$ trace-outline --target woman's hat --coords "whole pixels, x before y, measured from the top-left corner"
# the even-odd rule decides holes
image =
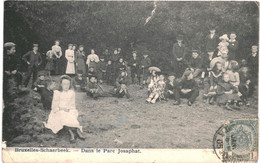
[[[190,75],[192,72],[193,71],[187,70],[186,70],[183,75],[186,77]]]
[[[33,47],[38,47],[40,45],[38,44],[33,44]]]
[[[9,47],[13,47],[17,45],[16,44],[12,42],[6,42],[4,45],[5,48]]]
[[[162,71],[157,67],[149,67],[149,71],[153,71],[160,72]]]

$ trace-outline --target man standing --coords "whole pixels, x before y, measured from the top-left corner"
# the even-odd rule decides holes
[[[38,51],[38,44],[33,44],[33,50],[28,52],[27,53],[23,55],[22,59],[28,64],[28,70],[24,78],[22,83],[23,85],[23,86],[27,87],[28,84],[32,74],[33,74],[33,84],[36,81],[37,77],[38,67],[41,65],[42,61],[41,55]]]
[[[217,35],[214,33],[216,33],[216,29],[213,27],[211,27],[209,31],[210,31],[210,33],[206,38],[206,52],[210,51],[214,51],[216,54],[218,43],[219,43],[219,39]]]
[[[185,58],[186,52],[186,48],[184,44],[182,43],[183,41],[183,35],[179,35],[177,38],[177,44],[176,42],[173,46],[172,52],[173,56],[173,65],[174,71],[176,75],[176,77],[181,77],[183,73],[186,68],[186,62]]]

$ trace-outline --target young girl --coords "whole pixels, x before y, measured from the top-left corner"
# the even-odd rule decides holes
[[[76,131],[79,137],[79,138],[84,139],[84,137],[82,134],[82,126],[80,126],[78,119],[77,121],[78,115],[78,111],[76,110],[75,103],[75,93],[72,89],[72,80],[69,76],[65,75],[64,75],[60,77],[60,86],[59,90],[55,90],[54,93],[52,103],[52,109],[49,116],[47,123],[44,122],[45,127],[51,129],[54,134],[55,134],[59,131],[65,126],[67,127],[71,137],[70,141],[74,141],[75,139],[74,134],[72,128],[76,128]]]
[[[240,83],[239,73],[238,72],[239,66],[237,61],[231,60],[229,64],[228,69],[226,72],[228,75],[229,73],[230,82],[233,86],[238,88],[238,87]]]
[[[45,68],[45,69],[47,72],[46,76],[47,75],[48,77],[52,77],[50,76],[52,71],[55,70],[54,63],[54,52],[51,50],[49,50],[46,54],[46,58],[47,62]]]
[[[154,104],[158,98],[161,102],[161,100],[166,98],[164,96],[164,92],[166,85],[165,79],[164,75],[160,74],[162,75],[159,75],[158,80],[154,83],[150,83],[148,87],[149,91],[151,92],[148,98],[148,99],[145,100],[149,103],[150,103]]]
[[[75,58],[74,51],[72,49],[73,45],[71,43],[70,45],[69,43],[68,48],[65,52],[65,56],[67,60],[66,74],[71,75],[75,75]]]
[[[217,86],[220,81],[222,78],[222,66],[220,62],[216,62],[215,66],[214,66],[212,71],[209,72],[209,85],[204,85],[204,90],[205,92],[204,97],[204,101],[208,101],[210,103],[208,104],[213,104],[213,103],[215,99],[216,92]]]
[[[120,57],[117,64],[117,76],[119,76],[122,71],[126,71],[126,66],[123,58],[121,57]]]
[[[237,106],[239,106],[239,103],[240,99],[237,93],[238,91],[239,90],[230,83],[229,74],[225,73],[223,75],[223,81],[219,82],[217,89],[217,103],[220,105],[225,105],[225,108],[229,110],[232,110],[232,107],[237,109]]]
[[[220,56],[222,55],[221,51],[223,51],[220,49],[224,48],[228,49],[229,42],[228,44],[229,39],[227,35],[228,34],[225,34],[220,37],[218,38],[222,41],[218,44],[218,47],[219,51],[217,55]]]

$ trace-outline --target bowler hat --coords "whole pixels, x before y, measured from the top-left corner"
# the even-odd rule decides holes
[[[183,38],[183,35],[178,35],[177,38],[177,40],[181,40],[182,42]]]

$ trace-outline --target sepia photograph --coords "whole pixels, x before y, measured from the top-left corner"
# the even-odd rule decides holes
[[[24,152],[22,147],[32,147],[29,152],[38,149],[49,152],[59,152],[68,148],[79,148],[83,154],[99,148],[105,153],[141,153],[139,149],[209,149],[220,158],[228,160],[229,152],[233,152],[231,160],[256,161],[258,149],[258,107],[259,1],[137,1],[4,1],[3,6],[3,35],[2,122],[2,145],[15,148],[15,152]],[[215,148],[223,149],[224,155],[218,156]]]

